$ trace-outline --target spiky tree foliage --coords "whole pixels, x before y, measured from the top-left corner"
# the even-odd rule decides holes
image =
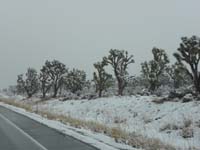
[[[134,63],[133,55],[128,56],[128,52],[123,50],[111,49],[108,56],[103,58],[103,61],[106,63],[111,65],[114,70],[114,73],[118,83],[118,95],[123,95],[123,92],[127,84],[126,79],[128,75],[128,70],[127,72],[128,66],[129,64]]]
[[[105,61],[101,61],[103,62],[98,62],[94,64],[94,66],[96,70],[97,71],[93,73],[93,82],[95,83],[96,89],[96,93],[97,91],[100,98],[102,96],[102,92],[111,86],[112,79],[112,75],[111,75],[107,73],[106,72],[104,67],[108,65],[107,64]]]
[[[39,87],[38,77],[37,72],[36,70],[32,68],[28,68],[27,73],[25,75],[25,79],[23,79],[23,74],[22,74],[18,76],[17,85],[18,91],[22,91],[20,92],[24,91],[26,92],[29,98],[38,91]]]
[[[195,88],[197,92],[200,92],[200,75],[199,70],[200,52],[200,38],[196,36],[193,36],[189,38],[187,37],[183,37],[181,38],[182,42],[180,44],[179,48],[177,50],[179,51],[176,53],[174,53],[175,58],[180,62],[182,63],[186,63],[189,67],[190,69],[187,68],[187,71],[193,81],[194,85]]]
[[[42,97],[45,98],[46,96],[46,94],[50,89],[52,85],[52,83],[49,73],[48,75],[48,70],[46,66],[43,66],[41,70],[40,71],[39,79],[40,83],[40,88],[42,93]]]
[[[149,90],[153,92],[154,91],[160,86],[160,84],[159,80],[163,73],[166,71],[167,65],[169,62],[168,56],[167,55],[165,51],[166,50],[155,48],[155,46],[152,50],[153,58],[154,59],[148,62],[146,60],[145,62],[141,64],[142,68],[142,74],[147,81],[148,81],[149,85]]]
[[[82,90],[86,84],[86,73],[84,71],[76,69],[72,69],[74,70],[69,71],[65,77],[64,75],[65,84],[66,88],[70,91],[75,94],[77,92]]]
[[[23,74],[21,74],[17,76],[17,93],[20,94],[24,94],[25,92],[24,83]]]
[[[44,66],[46,70],[46,71],[49,76],[51,80],[51,82],[54,94],[53,93],[53,97],[56,97],[59,89],[60,89],[63,83],[63,76],[67,71],[67,70],[64,64],[57,60],[49,61],[48,60],[45,62],[45,66]]]
[[[189,83],[190,79],[188,74],[186,70],[187,69],[182,63],[176,62],[176,63],[172,65],[167,67],[167,70],[166,70],[171,80],[172,80],[174,89],[177,88],[178,88],[184,84]]]

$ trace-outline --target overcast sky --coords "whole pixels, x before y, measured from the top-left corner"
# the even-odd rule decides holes
[[[171,55],[177,48],[180,42],[180,37],[185,36],[200,35],[200,0],[108,0],[0,0],[0,87],[7,87],[8,85],[15,84],[17,75],[25,72],[28,67],[35,67],[38,71],[44,63],[46,59],[52,60],[57,59],[66,64],[67,67],[72,68],[74,67],[85,70],[90,78],[92,77],[93,67],[93,63],[100,60],[103,56],[107,55],[110,48],[123,49],[134,55],[136,63],[130,66],[129,70],[131,74],[139,74],[140,70],[140,62],[151,59],[151,50],[154,46],[165,49],[172,59]]]

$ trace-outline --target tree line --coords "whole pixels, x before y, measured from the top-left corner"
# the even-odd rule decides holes
[[[200,38],[196,36],[190,37],[182,37],[181,42],[177,50],[178,51],[173,54],[177,61],[171,65],[169,58],[165,50],[158,48],[154,47],[152,50],[153,59],[152,60],[141,63],[141,76],[135,77],[129,75],[128,70],[129,65],[135,63],[133,56],[128,54],[128,51],[115,49],[110,50],[107,56],[103,57],[101,61],[94,63],[94,69],[93,78],[91,81],[87,80],[85,71],[77,69],[68,69],[65,64],[57,60],[51,61],[47,60],[38,73],[34,68],[28,68],[26,73],[18,75],[17,83],[16,87],[17,93],[22,94],[26,94],[29,98],[38,92],[42,93],[42,97],[45,98],[47,94],[51,92],[53,97],[57,97],[59,91],[63,90],[63,89],[75,94],[79,91],[83,90],[83,88],[91,86],[91,83],[93,83],[95,87],[95,91],[100,98],[103,92],[112,87],[116,82],[117,87],[117,91],[118,95],[123,95],[125,88],[133,82],[132,86],[136,85],[139,82],[145,86],[152,93],[158,89],[161,85],[165,84],[164,81],[171,82],[174,89],[178,88],[185,85],[193,84],[196,92],[199,93],[200,91],[200,75],[199,71],[200,51]],[[107,65],[111,67],[114,73],[108,73],[106,70]]]

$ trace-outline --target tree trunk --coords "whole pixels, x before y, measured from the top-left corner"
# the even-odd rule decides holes
[[[196,92],[200,93],[200,87],[199,80],[196,78],[194,78],[194,83]]]
[[[154,82],[150,82],[150,92],[154,92],[156,88],[156,83]]]
[[[57,96],[57,91],[55,89],[53,97],[54,98],[58,97]]]
[[[32,94],[29,93],[27,94],[29,99],[30,98],[32,97]]]
[[[177,81],[176,82],[174,78],[173,83],[173,90],[175,93],[176,89],[177,88],[179,87]]]
[[[196,92],[200,93],[200,88],[199,84],[200,86],[199,81],[198,71],[193,69],[192,68],[193,73],[193,77],[194,75],[193,80]]]
[[[123,89],[121,87],[118,91],[118,95],[123,96]]]
[[[118,81],[118,95],[123,96],[123,92],[124,88],[123,82],[120,78]]]
[[[42,98],[45,98],[46,96],[46,92],[43,91],[43,95]]]
[[[99,97],[102,97],[102,90],[99,90]]]
[[[26,91],[26,93],[29,99],[30,98],[32,97],[32,93],[27,89],[25,89]]]
[[[54,93],[53,98],[56,98],[57,97],[58,89],[56,85],[54,87]]]

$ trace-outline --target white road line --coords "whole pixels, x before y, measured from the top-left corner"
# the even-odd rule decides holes
[[[0,117],[13,127],[17,129],[15,130],[18,130],[20,132],[26,137],[39,147],[43,150],[49,150],[47,149],[37,141],[34,139],[28,134],[21,129],[12,122],[5,117],[1,114],[0,113]]]

